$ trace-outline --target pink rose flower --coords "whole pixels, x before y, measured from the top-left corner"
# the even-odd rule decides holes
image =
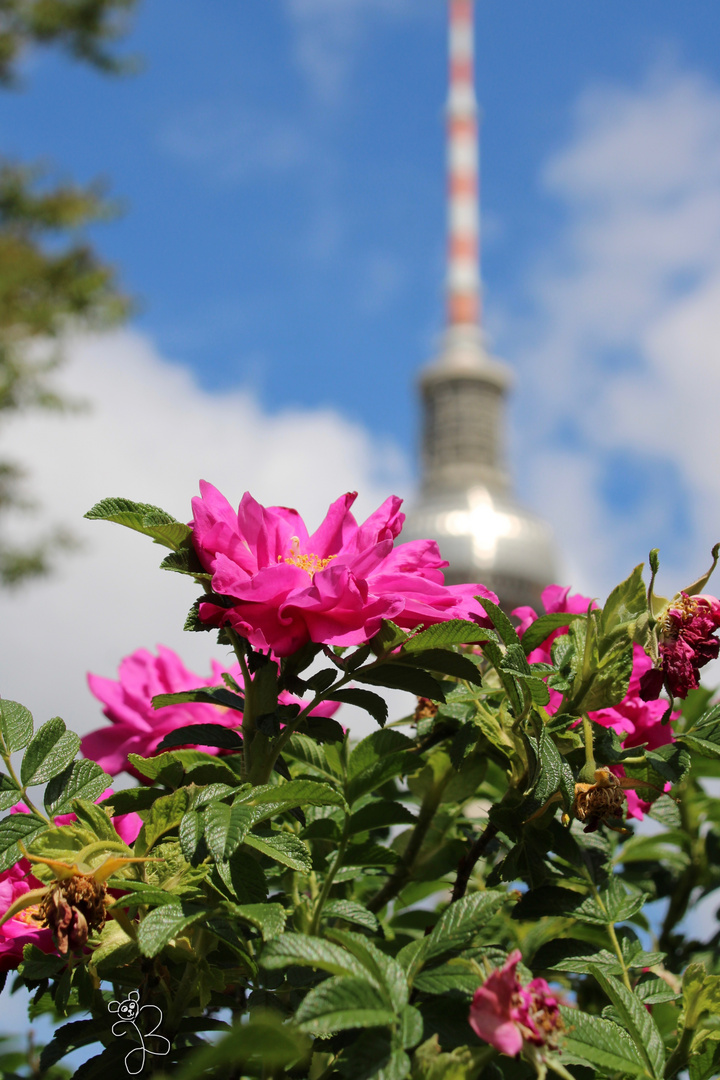
[[[664,685],[671,699],[675,697],[685,698],[689,691],[699,686],[699,670],[711,660],[716,659],[720,650],[720,642],[714,635],[720,624],[720,601],[709,594],[692,596],[682,592],[672,600],[659,617],[659,650],[661,665],[648,670],[644,675],[640,693],[645,700],[657,699]]]
[[[151,703],[154,695],[221,685],[223,673],[229,673],[242,688],[243,683],[239,664],[226,668],[212,660],[212,674],[204,679],[188,670],[175,652],[159,645],[157,657],[145,649],[139,649],[121,662],[117,681],[89,674],[88,681],[91,691],[104,705],[103,713],[112,723],[85,736],[81,743],[82,753],[99,764],[108,774],[115,775],[124,770],[135,776],[140,776],[130,764],[128,754],[134,753],[144,757],[151,757],[166,734],[191,724],[210,723],[236,729],[242,722],[241,713],[208,703],[197,702],[169,705],[156,710]],[[340,706],[335,702],[323,702],[312,713],[316,716],[332,716]],[[297,700],[284,692],[280,697],[281,703],[288,704]],[[208,753],[217,754],[218,748],[203,747]]]
[[[496,596],[480,585],[445,586],[442,570],[446,565],[435,542],[426,539],[393,547],[404,520],[399,497],[392,496],[360,526],[350,512],[357,493],[346,494],[333,503],[320,527],[310,536],[297,511],[282,507],[263,507],[246,492],[236,513],[214,486],[201,481],[201,496],[193,499],[193,542],[202,565],[212,574],[213,591],[233,601],[227,608],[207,601],[200,604],[200,619],[215,626],[229,625],[258,648],[272,648],[279,657],[289,655],[310,641],[340,646],[359,645],[373,636],[386,618],[406,629],[456,618],[470,618],[487,625],[485,613],[473,597],[478,594],[496,602]]]
[[[514,950],[508,957],[502,968],[494,970],[474,994],[469,1013],[469,1023],[478,1036],[504,1054],[517,1056],[526,1044],[553,1049],[557,1048],[557,1038],[563,1029],[557,999],[544,979],[535,978],[523,988],[516,974],[516,968],[522,957],[519,950]]]
[[[51,930],[40,926],[34,917],[38,915],[38,906],[31,906],[19,912],[0,927],[0,973],[15,969],[23,959],[23,949],[26,944],[33,944],[46,953],[56,952]],[[0,918],[20,896],[34,889],[42,887],[42,883],[32,875],[30,862],[22,858],[19,862],[0,874]]]

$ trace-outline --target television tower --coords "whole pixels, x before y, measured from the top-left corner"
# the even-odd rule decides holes
[[[520,506],[513,497],[504,453],[505,401],[512,379],[507,364],[487,354],[481,316],[478,112],[474,83],[474,0],[449,0],[449,89],[447,117],[448,221],[446,326],[438,356],[421,371],[419,380],[422,404],[422,485],[419,499],[409,511],[402,539],[433,537],[450,565],[445,574],[447,583],[481,582],[496,591],[505,610],[528,603],[537,609],[542,589],[556,578],[554,544],[549,525]]]

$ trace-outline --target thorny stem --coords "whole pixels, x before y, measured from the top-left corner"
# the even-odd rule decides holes
[[[451,903],[461,899],[465,894],[470,877],[475,866],[484,853],[490,843],[496,836],[498,832],[498,827],[489,821],[482,833],[475,840],[460,860],[452,893]]]
[[[413,828],[406,847],[395,869],[381,889],[366,904],[369,912],[376,913],[384,908],[400,891],[410,881],[414,864],[442,798],[444,790],[452,775],[452,768],[446,774],[438,779],[426,794],[421,805],[417,820]]]

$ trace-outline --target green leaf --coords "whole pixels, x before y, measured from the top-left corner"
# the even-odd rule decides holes
[[[615,1023],[597,1016],[590,1015],[573,1008],[561,1006],[560,1012],[566,1027],[566,1033],[563,1040],[563,1057],[577,1060],[581,1064],[597,1065],[604,1071],[636,1076],[652,1076],[645,1067],[644,1056],[640,1054],[626,1033]]]
[[[17,702],[0,699],[0,733],[8,752],[14,752],[27,746],[32,737],[33,729],[33,718],[29,710]]]
[[[301,1030],[313,1035],[326,1035],[349,1029],[387,1025],[392,1027],[396,1021],[395,1011],[389,1006],[384,1006],[378,1002],[377,990],[363,978],[348,976],[337,976],[323,982],[308,993],[298,1008],[295,1019]]]
[[[374,932],[378,930],[379,926],[378,921],[374,914],[361,904],[347,900],[333,900],[326,903],[322,912],[322,919],[341,919],[364,927]]]
[[[678,737],[679,741],[695,752],[708,757],[720,758],[720,706],[716,705],[702,715],[698,721],[687,731]]]
[[[283,970],[292,964],[316,968],[334,975],[346,975],[372,981],[376,989],[380,988],[375,979],[352,953],[339,945],[324,939],[303,934],[285,933],[281,937],[269,942],[264,946],[260,959],[261,966],[270,970]]]
[[[647,595],[642,576],[643,564],[639,564],[626,579],[612,590],[602,610],[599,627],[601,653],[607,651],[610,642],[619,637],[635,639],[637,624],[641,617],[647,615]]]
[[[665,1061],[665,1052],[663,1040],[651,1015],[640,1000],[623,985],[619,980],[612,976],[607,976],[601,968],[595,967],[592,973],[622,1019],[624,1029],[628,1032],[639,1054],[645,1062],[650,1075],[659,1079],[663,1076]]]
[[[368,803],[352,814],[348,827],[351,836],[369,830],[379,828],[385,828],[393,825],[404,824],[414,825],[417,820],[416,816],[401,803],[381,799],[373,801]]]
[[[482,927],[486,925],[508,899],[506,890],[488,890],[464,896],[448,906],[426,940],[425,961],[441,955],[449,951],[458,951],[465,948]]]
[[[55,978],[66,965],[67,960],[53,953],[47,954],[33,944],[28,943],[23,947],[23,959],[18,968],[20,974],[29,979]]]
[[[64,770],[49,781],[44,794],[44,805],[49,816],[53,817],[70,812],[73,799],[77,798],[93,802],[112,785],[112,779],[96,762],[87,759],[70,763]]]
[[[111,521],[125,526],[152,538],[155,542],[175,550],[186,542],[192,531],[190,527],[178,521],[161,509],[150,504],[139,503],[121,498],[108,498],[102,500],[84,515],[86,519]]]
[[[104,806],[112,806],[115,815],[121,815],[132,812],[139,812],[150,808],[155,800],[166,793],[163,789],[142,785],[136,787],[123,789],[114,793],[97,805]]]
[[[80,747],[80,737],[73,732],[67,730],[63,720],[57,717],[50,720],[40,728],[29,743],[21,764],[21,782],[28,787],[44,783],[63,770],[74,758]]]
[[[201,841],[204,835],[205,816],[194,809],[185,813],[180,823],[179,830],[179,839],[184,856],[190,863],[194,863],[198,855]]]
[[[515,645],[520,644],[519,639],[516,631],[505,612],[495,603],[483,597],[476,597],[483,607],[493,623],[495,629],[506,646]]]
[[[207,572],[200,561],[189,537],[175,550],[170,552],[161,562],[160,568],[191,576],[200,581],[212,581],[212,574]]]
[[[407,1054],[397,1046],[397,1036],[384,1027],[365,1030],[344,1049],[338,1060],[339,1075],[345,1080],[405,1080],[410,1076],[411,1063]],[[460,1080],[450,1074],[446,1080]]]
[[[383,620],[380,629],[370,641],[370,645],[373,652],[379,656],[392,651],[408,639],[409,634],[392,622]]]
[[[216,860],[228,860],[243,841],[254,820],[253,808],[237,802],[230,806],[224,803],[218,802],[212,804],[206,809],[204,835],[209,849]]]
[[[167,733],[155,749],[159,752],[178,746],[209,746],[227,749],[240,750],[243,745],[242,739],[237,732],[220,724],[205,723],[193,725],[188,725]]]
[[[445,964],[422,972],[416,976],[413,982],[414,989],[434,995],[439,995],[452,992],[459,993],[466,997],[471,998],[480,984],[477,968],[472,967],[464,960],[458,958]]]
[[[440,682],[424,670],[393,661],[384,663],[380,667],[365,669],[361,668],[355,672],[354,678],[363,683],[394,689],[402,690],[437,701],[445,701],[444,690]]]
[[[31,814],[18,813],[4,818],[0,823],[0,872],[7,870],[21,858],[21,853],[18,847],[18,842],[28,845],[41,833],[47,828],[46,824]]]
[[[525,630],[520,639],[523,650],[526,656],[541,645],[554,630],[568,626],[576,619],[584,617],[580,614],[565,612],[555,612],[541,615]]]
[[[588,896],[573,912],[574,917],[580,921],[593,925],[606,925],[630,920],[642,907],[646,899],[645,895],[641,893],[629,893],[626,889],[617,875],[610,877],[607,888],[599,892],[599,900],[593,895]]]
[[[225,708],[229,708],[241,713],[244,709],[244,697],[231,691],[225,686],[219,687],[203,687],[192,690],[156,695],[151,699],[154,709],[160,709],[166,706],[186,703],[199,702],[212,704]]]
[[[135,852],[139,855],[146,855],[161,837],[179,826],[185,813],[189,807],[189,792],[185,787],[169,795],[156,799],[151,808],[135,844]]]
[[[396,731],[389,729],[374,732],[359,743],[351,753],[348,766],[348,780],[347,793],[348,801],[352,803],[365,794],[379,787],[384,783],[415,765],[417,759],[408,752],[415,747],[412,740]]]
[[[306,873],[310,872],[312,868],[312,860],[307,846],[297,837],[289,833],[278,833],[266,835],[261,837],[249,832],[243,840],[246,845],[268,856],[274,860],[293,869]]]
[[[497,641],[497,635],[491,630],[480,627],[477,623],[467,620],[449,620],[444,622],[437,623],[410,638],[403,647],[402,653],[413,653],[435,648],[444,649],[454,645],[482,643],[488,641]]]
[[[397,1009],[407,1004],[409,996],[408,980],[402,967],[397,960],[385,954],[366,936],[354,932],[331,928],[326,931],[327,938],[344,946],[354,955],[363,966],[366,978],[371,979],[384,994],[388,1004]]]
[[[110,818],[106,811],[92,802],[75,797],[72,801],[71,807],[78,819],[79,824],[86,827],[100,840],[107,840],[115,843],[119,838]]]
[[[156,908],[147,915],[141,922],[138,929],[138,945],[143,956],[152,957],[158,954],[173,938],[177,937],[186,929],[199,920],[208,918],[206,908],[200,908],[184,903],[173,902]]]
[[[284,930],[286,919],[286,913],[281,904],[277,903],[261,903],[257,904],[232,905],[232,915],[241,919],[259,930],[264,942],[280,937]]]
[[[326,695],[327,699],[360,707],[365,711],[383,728],[388,716],[388,705],[381,696],[370,691],[353,687],[340,689]]]
[[[22,789],[11,778],[0,772],[0,810],[5,810],[10,808],[17,804],[22,798]]]
[[[234,1069],[249,1062],[253,1063],[252,1072],[256,1075],[262,1071],[271,1075],[279,1075],[307,1057],[310,1052],[310,1043],[307,1037],[291,1024],[285,1023],[283,1017],[275,1010],[255,1009],[250,1012],[249,1022],[235,1025],[229,1034],[213,1045],[204,1047],[184,1060],[181,1067],[173,1069],[173,1080],[197,1080],[201,1077],[225,1075],[225,1067],[230,1066]]]
[[[270,807],[273,814],[289,808],[299,806],[337,806],[346,809],[347,805],[342,792],[326,783],[303,779],[297,779],[278,784],[257,786],[238,796],[236,802],[255,807]],[[259,815],[255,820],[262,820]]]
[[[462,679],[477,685],[481,685],[481,674],[476,664],[466,656],[448,649],[435,648],[411,653],[412,662],[430,671],[437,672],[458,679]]]
[[[268,891],[264,873],[258,861],[247,852],[237,850],[228,861],[222,860],[217,862],[216,867],[221,879],[231,894],[235,896],[241,904],[261,903],[266,900]]]
[[[44,1072],[72,1051],[101,1040],[102,1036],[107,1034],[107,1023],[106,1018],[91,1020],[81,1020],[65,1024],[61,1027],[55,1029],[51,1042],[43,1048],[40,1058],[40,1068]]]

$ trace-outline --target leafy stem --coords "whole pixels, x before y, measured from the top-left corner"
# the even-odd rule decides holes
[[[401,890],[411,879],[413,867],[442,798],[446,786],[452,776],[453,770],[450,766],[447,771],[435,781],[424,796],[417,819],[401,857],[392,873],[382,888],[367,903],[368,910],[375,913],[383,909]]]
[[[31,813],[38,818],[49,825],[54,824],[48,816],[38,809],[28,795],[26,786],[22,784],[16,773],[11,761],[11,756],[3,745],[0,753],[7,769],[11,779],[17,787],[21,794],[21,798]]]
[[[342,863],[350,837],[349,823],[350,819],[349,814],[346,814],[343,832],[334,860],[325,877],[322,888],[315,904],[313,914],[308,933],[314,936],[318,935],[322,913],[334,881],[335,876]]]

